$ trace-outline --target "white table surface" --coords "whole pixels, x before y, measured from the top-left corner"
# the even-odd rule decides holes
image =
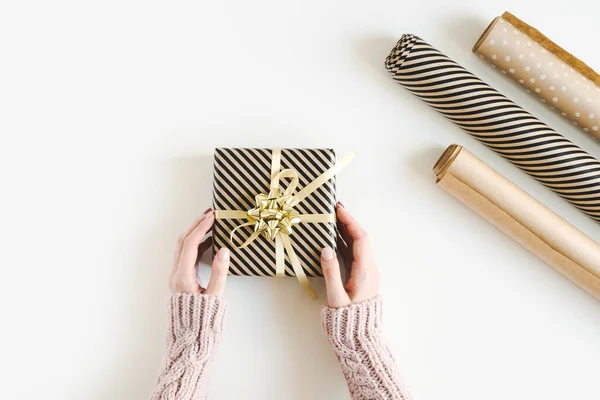
[[[144,399],[151,391],[163,354],[166,323],[167,280],[176,236],[211,203],[213,148],[218,147],[333,147],[340,154],[356,148],[361,154],[338,178],[339,196],[370,233],[383,280],[387,336],[416,400],[599,399],[600,304],[436,186],[431,168],[447,144],[460,143],[593,238],[600,241],[600,226],[457,128],[392,81],[383,66],[384,57],[403,33],[416,33],[599,158],[600,146],[471,54],[471,47],[492,19],[508,9],[590,64],[600,70],[596,25],[599,2],[499,1],[273,1],[154,2],[138,1],[77,2],[61,1],[4,2],[0,8],[0,127],[1,225],[2,399]],[[322,300],[311,302],[293,279],[231,277],[226,291],[230,306],[227,329],[213,366],[211,399],[349,399],[341,371],[319,325],[319,310],[325,298],[322,281],[314,281]],[[373,205],[384,209],[390,216],[371,213]]]

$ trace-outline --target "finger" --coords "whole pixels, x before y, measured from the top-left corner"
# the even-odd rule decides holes
[[[193,230],[197,227],[208,214],[212,209],[211,208],[207,208],[202,214],[202,215],[193,222],[180,237],[180,242],[183,243],[183,241],[186,237],[190,235]]]
[[[200,223],[205,217],[208,212],[212,208],[207,208],[209,209],[205,210],[201,217],[197,218],[190,227],[186,230],[184,234],[180,235],[177,239],[176,247],[174,253],[174,258],[172,270],[172,274],[178,267],[180,258],[183,245],[185,239]]]
[[[184,241],[186,237],[190,235],[193,230],[203,221],[206,216],[206,215],[213,209],[209,208],[204,211],[202,215],[193,222],[186,230],[183,234],[178,237],[177,243],[176,254],[180,253],[183,246]],[[177,262],[179,258],[177,254]]]
[[[198,225],[184,240],[180,258],[177,269],[190,270],[194,269],[198,255],[198,249],[203,239],[214,223],[214,213],[210,211]]]
[[[329,307],[338,308],[351,304],[350,298],[344,288],[341,275],[339,262],[334,251],[331,248],[327,247],[321,251],[321,263],[326,285],[328,302]]]
[[[352,240],[345,225],[338,219],[340,218],[336,218],[336,227],[338,231],[338,232],[343,238],[346,243],[351,247],[352,245]],[[336,216],[339,216],[338,212],[342,211],[346,208],[345,207],[342,203],[343,202],[338,202],[336,206]]]
[[[338,220],[343,226],[341,233],[345,229],[349,237],[346,241],[349,244],[354,241],[359,240],[365,237],[365,232],[360,226],[347,209],[338,203],[337,212],[337,216]]]
[[[221,296],[223,295],[230,264],[230,251],[226,248],[221,248],[217,254],[213,261],[211,274],[209,282],[204,294],[216,296]]]

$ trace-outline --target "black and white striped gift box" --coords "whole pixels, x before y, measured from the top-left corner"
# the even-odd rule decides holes
[[[238,210],[247,211],[255,206],[255,195],[269,192],[272,156],[272,150],[259,148],[217,148],[214,155],[214,173],[213,206],[214,210]],[[216,219],[213,231],[213,252],[224,246],[232,249],[230,273],[234,275],[267,276],[275,276],[275,243],[261,235],[247,247],[239,249],[230,243],[230,233],[237,226],[248,221],[242,220]],[[289,237],[296,253],[307,276],[322,276],[320,261],[320,253],[322,248],[327,246],[335,249],[336,239],[335,223],[301,223],[293,227],[294,231]],[[333,166],[336,160],[334,151],[330,149],[281,149],[281,169],[295,169],[299,176],[298,191]],[[334,214],[336,202],[335,176],[294,207],[300,214]],[[247,226],[236,231],[236,235],[242,243],[253,233],[253,227]],[[295,276],[287,254],[285,254],[285,275]],[[289,182],[283,179],[280,185],[284,190]]]

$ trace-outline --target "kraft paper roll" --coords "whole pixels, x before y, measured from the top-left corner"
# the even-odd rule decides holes
[[[545,103],[596,139],[600,138],[600,76],[582,62],[555,44],[539,32],[511,14],[507,12],[495,19],[483,34],[472,51],[516,82],[520,83],[528,92],[537,95],[541,102]]]
[[[471,135],[574,205],[595,220],[600,222],[600,162],[556,132],[472,74],[416,36],[404,35],[392,50],[385,63],[387,69],[396,81]]]
[[[434,172],[437,177],[437,184],[503,232],[600,301],[600,245],[580,231],[508,180],[461,146],[451,145],[442,155],[434,167]]]

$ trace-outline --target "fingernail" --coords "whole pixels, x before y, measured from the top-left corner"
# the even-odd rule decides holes
[[[335,256],[335,252],[331,249],[332,248],[326,247],[322,249],[321,257],[325,260],[327,261],[332,260]]]
[[[206,215],[205,220],[209,220],[213,218],[214,218],[214,212],[210,212]]]
[[[208,213],[208,212],[212,210],[213,209],[209,207],[209,208],[204,211],[203,214],[204,215]]]
[[[220,259],[218,260],[227,261],[230,259],[230,250],[226,248],[221,248],[218,252],[217,257]]]
[[[337,205],[343,208],[345,208],[344,204],[340,201],[339,200],[337,204],[339,204]]]

